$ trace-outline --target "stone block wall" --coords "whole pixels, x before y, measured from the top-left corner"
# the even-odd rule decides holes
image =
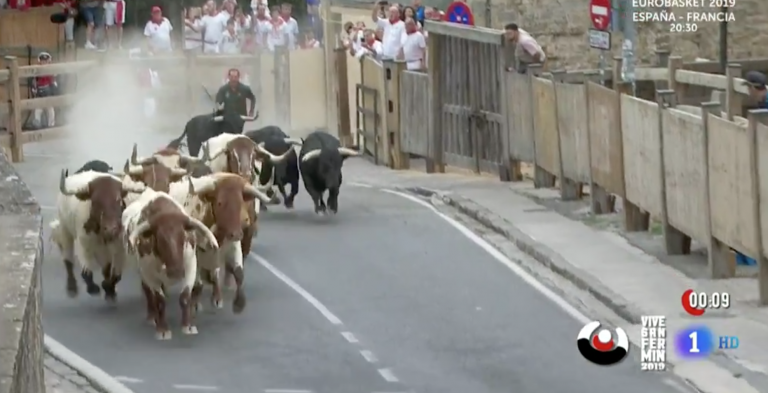
[[[515,22],[523,29],[533,34],[544,48],[550,60],[549,69],[573,69],[596,68],[599,51],[588,48],[587,32],[591,25],[589,18],[589,0],[468,0],[473,10],[477,25],[485,25],[487,7],[491,27],[501,29],[506,23]],[[697,31],[671,32],[670,22],[636,22],[638,64],[651,64],[654,59],[654,49],[659,48],[670,49],[674,55],[683,56],[686,61],[701,58],[718,60],[720,22],[686,22],[688,12],[707,13],[719,12],[717,8],[708,7],[710,0],[697,0],[704,6],[693,9],[679,7],[638,9],[638,12],[648,11],[659,14],[663,11],[674,14],[678,23],[696,24]],[[728,48],[729,58],[747,58],[768,57],[768,2],[759,0],[736,0],[735,8],[731,9],[734,21],[728,24]],[[621,53],[622,35],[613,32],[611,57]]]
[[[43,369],[44,346],[44,337],[41,318],[42,308],[42,276],[41,269],[43,254],[42,223],[40,208],[25,184],[19,177],[9,160],[4,154],[0,152],[0,393],[45,393]]]

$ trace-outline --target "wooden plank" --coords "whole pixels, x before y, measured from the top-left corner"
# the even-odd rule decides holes
[[[588,120],[590,137],[592,181],[613,194],[622,196],[625,194],[623,177],[624,165],[622,153],[622,134],[619,109],[619,93],[605,87],[589,82],[587,84],[589,104],[589,115]]]
[[[42,65],[19,66],[19,78],[25,78],[43,75],[55,75],[80,72],[95,67],[98,63],[94,61],[80,61],[76,62],[56,63]]]
[[[502,45],[504,39],[504,31],[482,27],[470,26],[448,22],[442,22],[438,21],[426,20],[424,23],[424,29],[430,34],[436,34],[464,39],[471,41],[498,45]]]
[[[58,107],[74,104],[78,101],[78,94],[68,94],[65,95],[45,97],[21,100],[19,106],[21,110],[32,110],[41,108]]]
[[[589,182],[590,178],[588,132],[588,112],[586,96],[586,86],[555,82],[555,94],[557,102],[556,106],[558,121],[557,121],[560,138],[561,159],[563,171],[562,176],[578,182]]]
[[[661,143],[659,139],[658,104],[626,95],[621,95],[621,128],[622,128],[626,198],[630,202],[656,217],[662,217],[661,185],[662,180],[659,175],[661,171],[660,155]]]

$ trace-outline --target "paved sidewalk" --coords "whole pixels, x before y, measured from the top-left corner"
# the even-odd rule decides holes
[[[45,364],[45,379],[46,393],[100,393],[101,391],[93,387],[89,381],[72,368],[47,354],[46,353],[44,362]]]
[[[451,174],[429,175],[415,171],[391,171],[374,167],[366,162],[345,167],[345,179],[375,186],[404,188],[424,195],[434,195],[512,241],[525,252],[591,294],[629,323],[623,324],[633,340],[639,342],[640,315],[666,315],[671,338],[676,331],[694,323],[707,324],[716,335],[734,335],[740,338],[741,348],[725,353],[718,353],[707,361],[697,362],[680,361],[672,350],[668,350],[668,361],[673,365],[675,373],[682,376],[706,392],[740,393],[768,391],[768,308],[757,308],[757,283],[755,278],[737,278],[717,281],[690,277],[631,244],[623,235],[605,225],[601,227],[568,218],[558,213],[554,207],[536,203],[534,199],[557,192],[550,190],[535,190],[530,183],[503,183],[492,178]],[[732,305],[729,310],[707,311],[703,317],[691,317],[685,314],[681,305],[682,293],[686,290],[730,292]],[[707,265],[701,254],[678,258],[689,258],[688,264]]]

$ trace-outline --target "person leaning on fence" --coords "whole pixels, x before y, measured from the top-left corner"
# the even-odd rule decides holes
[[[222,35],[217,45],[219,46],[218,52],[224,54],[239,54],[241,45],[237,34],[236,27],[236,22],[234,18],[230,18],[226,25],[226,29]]]
[[[749,71],[745,76],[743,84],[747,86],[749,91],[750,97],[756,101],[761,109],[768,109],[768,91],[766,87],[768,83],[766,75],[758,71]]]
[[[398,6],[394,5],[389,8],[388,15],[388,19],[380,18],[380,11],[385,2],[379,2],[374,8],[372,12],[372,18],[379,28],[383,29],[382,42],[383,47],[382,58],[389,59],[395,59],[400,52],[405,33],[405,24],[400,18],[400,11]]]
[[[542,48],[530,34],[519,28],[517,24],[511,22],[505,26],[505,35],[507,40],[515,45],[515,50],[514,52],[516,65],[514,68],[519,73],[523,74],[527,72],[529,64],[542,64],[546,61],[546,56]],[[507,69],[512,72],[512,66]]]
[[[280,14],[286,25],[285,29],[287,36],[287,41],[288,49],[293,50],[297,48],[297,43],[299,34],[299,30],[298,23],[295,18],[292,17],[292,5],[289,3],[282,3],[280,10]]]
[[[374,31],[370,29],[366,29],[363,33],[363,41],[357,46],[350,49],[352,55],[361,60],[364,56],[371,57],[377,60],[381,60],[383,52],[383,44],[377,40]]]
[[[56,94],[57,83],[54,75],[42,75],[35,77],[32,81],[32,91],[33,97],[38,98],[52,96]],[[53,107],[45,108],[47,123],[47,127],[55,127],[55,111]],[[42,128],[42,119],[43,109],[39,108],[34,110],[34,128]],[[38,56],[38,64],[44,65],[51,63],[51,55],[46,52],[41,52]]]
[[[147,39],[148,49],[150,53],[169,52],[173,51],[171,36],[173,29],[170,21],[162,15],[162,10],[157,6],[153,6],[151,9],[151,17],[145,26],[144,35]]]
[[[412,18],[407,18],[405,22],[406,34],[403,38],[401,53],[403,60],[406,61],[406,66],[408,70],[421,70],[425,69],[426,47],[426,41],[422,32],[420,31],[416,21]]]
[[[267,47],[270,52],[274,52],[276,47],[288,46],[288,42],[289,28],[284,19],[280,16],[279,9],[276,8],[271,11],[272,17],[270,23],[270,29],[267,38]]]
[[[202,11],[200,7],[192,7],[185,10],[183,17],[184,23],[184,51],[199,51],[202,46]]]
[[[259,3],[256,7],[252,23],[252,27],[255,35],[256,45],[262,49],[267,47],[267,38],[272,28],[271,19],[267,12],[267,6]]]
[[[201,19],[203,43],[203,53],[218,53],[218,44],[226,28],[227,17],[222,13],[217,13],[216,3],[212,0],[209,0],[205,6],[206,15],[204,15]]]

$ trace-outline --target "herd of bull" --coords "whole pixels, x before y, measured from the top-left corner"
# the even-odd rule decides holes
[[[121,173],[116,173],[103,161],[91,161],[72,174],[65,170],[61,174],[57,206],[58,218],[51,223],[51,238],[61,251],[67,273],[66,290],[72,298],[79,293],[74,271],[77,261],[88,294],[96,296],[103,292],[107,302],[116,302],[116,287],[126,269],[136,267],[146,300],[147,320],[155,325],[157,339],[171,339],[171,332],[166,317],[167,290],[180,282],[181,333],[196,334],[195,316],[200,307],[200,297],[205,284],[212,288],[211,303],[216,308],[223,308],[221,271],[228,279],[234,278],[235,288],[232,308],[235,313],[241,313],[245,306],[243,260],[250,253],[252,240],[257,233],[259,212],[267,206],[281,203],[272,187],[278,188],[287,208],[292,208],[301,178],[314,203],[316,213],[337,212],[342,163],[348,157],[357,155],[355,150],[342,147],[338,139],[321,131],[313,132],[302,140],[292,139],[277,127],[272,126],[242,133],[242,122],[254,119],[246,117],[218,116],[214,113],[201,120],[195,117],[188,123],[183,135],[149,157],[139,158],[136,144]],[[180,153],[181,140],[186,137],[189,154]],[[99,271],[103,277],[100,287],[94,280],[94,271]],[[327,204],[324,200],[324,191],[328,191]],[[298,157],[294,146],[301,146]],[[286,196],[285,185],[292,187]]]

